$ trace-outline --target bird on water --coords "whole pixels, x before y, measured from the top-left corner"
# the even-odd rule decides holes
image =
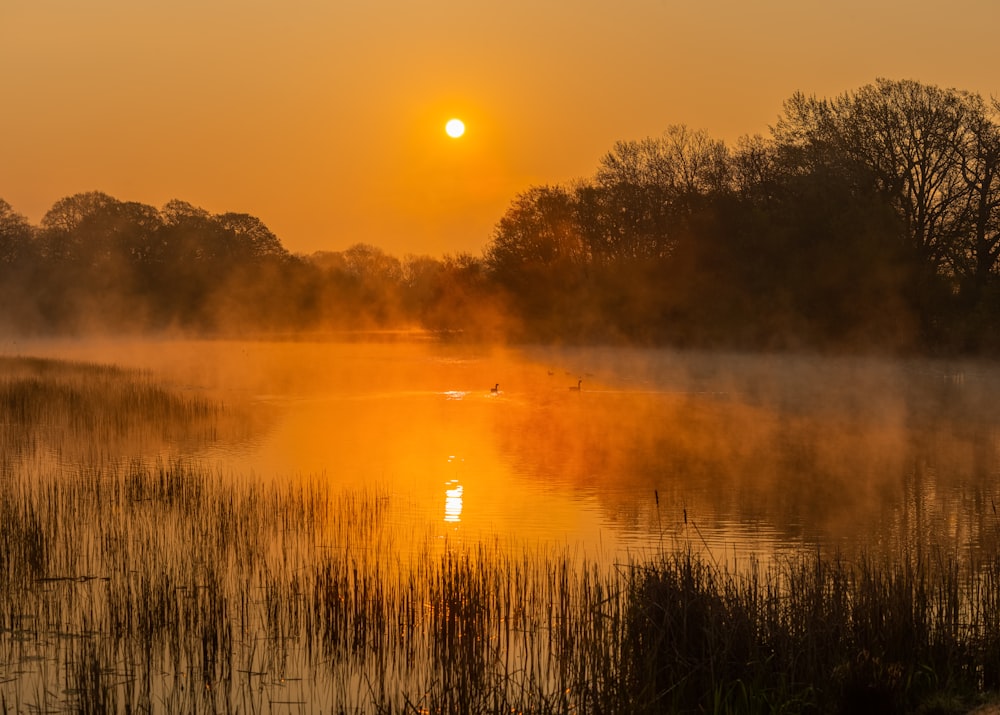
[[[499,383],[496,383],[494,387],[491,388],[491,393],[496,394],[498,393],[499,385]]]
[[[582,387],[582,379],[578,379],[578,384],[575,386],[571,386],[570,385],[569,390],[574,391],[581,391]]]

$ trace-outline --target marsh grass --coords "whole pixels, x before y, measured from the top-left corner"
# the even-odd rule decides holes
[[[651,555],[615,565],[590,561],[568,550],[497,543],[450,543],[422,533],[404,541],[393,527],[394,497],[376,488],[336,492],[320,477],[269,483],[226,474],[185,459],[102,457],[22,467],[11,458],[0,478],[0,704],[4,711],[429,713],[912,712],[946,697],[959,704],[1000,686],[1000,557],[953,546],[845,556],[810,552],[730,565],[679,539]],[[90,366],[27,363],[6,368],[0,386],[5,447],[18,443],[29,453],[47,429],[46,447],[71,451],[52,434],[132,443],[131,429],[162,437],[175,417],[210,433],[215,406],[156,387],[144,375]]]
[[[960,700],[996,688],[1000,666],[994,592],[1000,565],[995,559],[971,565],[939,553],[930,558],[906,553],[879,557],[862,554],[851,560],[803,555],[736,573],[722,570],[687,551],[664,556],[655,563],[633,567],[627,624],[632,661],[626,665],[641,703],[659,703],[651,711],[801,712],[907,713],[948,692]]]
[[[150,452],[153,448],[171,444],[204,442],[213,438],[223,412],[220,406],[202,397],[169,389],[157,383],[149,373],[93,363],[56,361],[37,358],[0,356],[0,473],[14,469],[23,470],[27,464],[55,460],[66,464],[87,463],[92,464]]]

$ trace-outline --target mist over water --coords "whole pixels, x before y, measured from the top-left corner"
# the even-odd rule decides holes
[[[227,417],[214,440],[161,446],[162,455],[194,458],[233,478],[286,481],[319,476],[340,489],[384,489],[403,544],[408,534],[428,532],[443,539],[563,544],[590,553],[620,553],[683,544],[727,556],[821,548],[842,550],[949,543],[965,548],[986,548],[1000,537],[1000,518],[996,516],[1000,374],[989,364],[671,352],[662,350],[475,348],[401,336],[332,342],[135,341],[4,344],[5,354],[45,355],[145,368],[175,387],[222,400]]]

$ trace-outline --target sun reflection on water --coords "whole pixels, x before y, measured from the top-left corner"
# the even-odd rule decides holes
[[[455,479],[448,481],[449,488],[446,490],[444,522],[457,523],[461,521],[461,515],[463,507],[463,486]]]

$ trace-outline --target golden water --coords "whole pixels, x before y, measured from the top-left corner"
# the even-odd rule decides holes
[[[789,550],[945,542],[972,547],[991,546],[1000,534],[997,437],[1000,424],[1000,370],[982,363],[709,354],[627,349],[482,348],[389,335],[375,340],[286,341],[146,341],[11,343],[2,346],[5,353],[43,355],[146,368],[176,388],[222,400],[228,416],[213,441],[158,446],[163,452],[192,457],[240,479],[289,481],[318,475],[338,489],[378,488],[391,496],[392,516],[405,543],[408,534],[429,532],[436,538],[474,542],[482,539],[563,545],[590,554],[634,552],[679,542],[696,544],[722,556]]]

